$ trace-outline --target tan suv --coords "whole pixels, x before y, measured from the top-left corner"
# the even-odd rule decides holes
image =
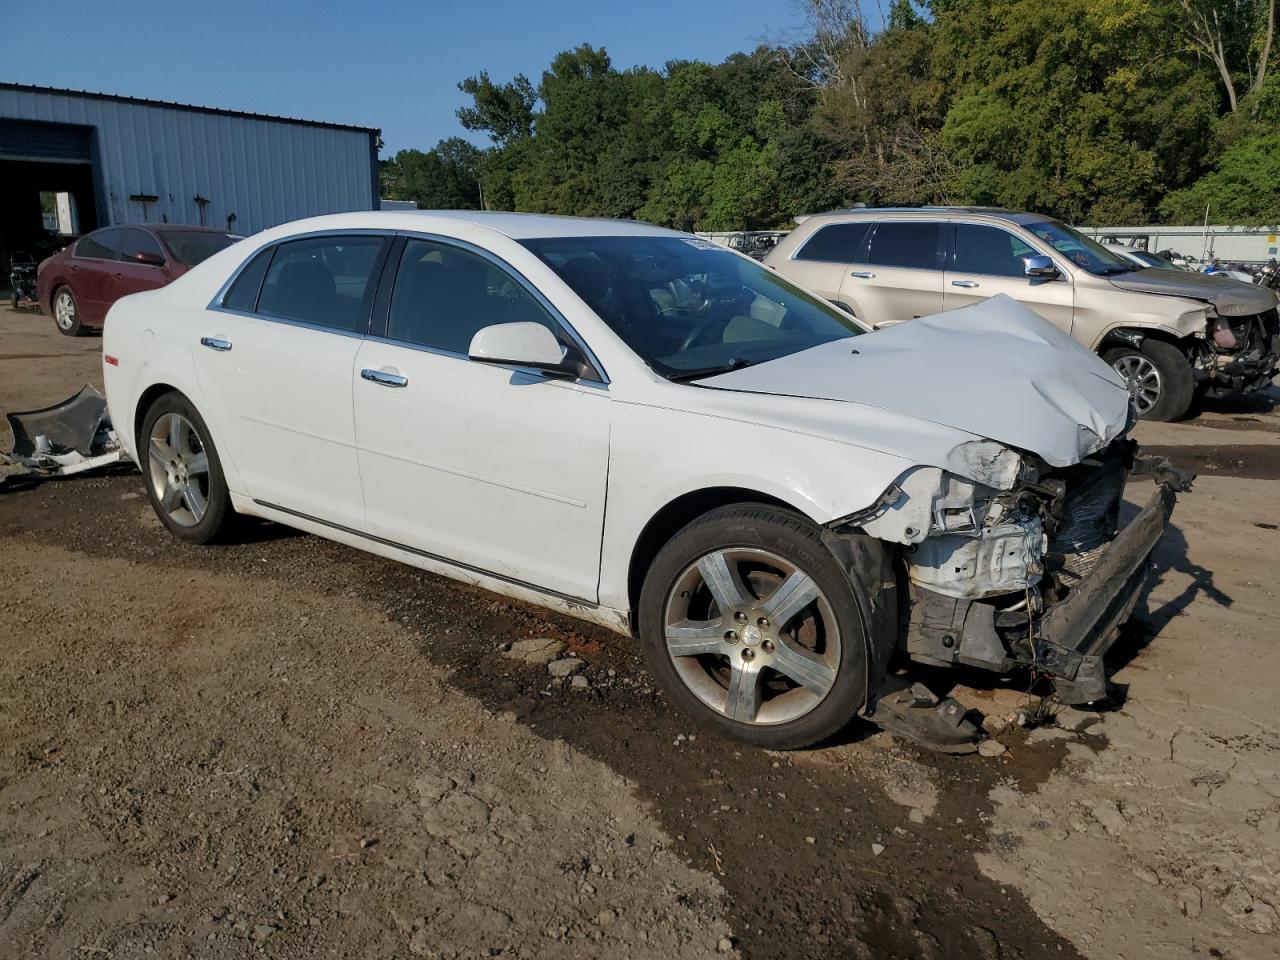
[[[1251,391],[1265,388],[1277,372],[1277,297],[1271,290],[1221,277],[1139,266],[1050,217],[986,208],[937,207],[845,210],[808,217],[770,252],[764,263],[873,325],[883,325],[961,307],[1004,293],[1040,314],[1098,353],[1129,381],[1140,416],[1156,420],[1173,420],[1187,412],[1197,389]]]

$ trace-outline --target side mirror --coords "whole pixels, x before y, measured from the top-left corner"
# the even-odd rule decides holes
[[[151,252],[141,251],[134,255],[135,262],[145,265],[160,267],[165,266],[165,259],[161,256]]]
[[[1050,257],[1042,255],[1023,257],[1025,275],[1030,278],[1052,278],[1058,276],[1059,272]]]
[[[578,364],[567,361],[568,351],[548,328],[540,324],[526,321],[497,324],[484,327],[475,334],[469,346],[468,355],[471,360],[496,364],[507,364],[535,368],[549,373],[567,376],[579,376]]]

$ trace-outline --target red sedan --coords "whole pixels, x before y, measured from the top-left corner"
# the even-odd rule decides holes
[[[122,296],[165,286],[187,270],[242,238],[226,231],[196,226],[151,224],[107,227],[92,232],[40,263],[37,276],[37,298],[43,311],[52,316],[60,333],[76,337],[91,329],[101,329],[109,308]]]

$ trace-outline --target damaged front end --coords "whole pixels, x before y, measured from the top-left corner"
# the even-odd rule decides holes
[[[41,477],[68,476],[119,462],[125,458],[108,417],[106,400],[100,392],[86,385],[79,393],[58,404],[38,410],[8,414],[7,419],[14,438],[14,447],[9,454],[0,453],[0,474],[0,483],[15,475]]]
[[[894,581],[898,605],[897,647],[917,662],[942,666],[966,665],[1004,673],[1021,666],[1053,679],[1058,700],[1076,705],[1104,699],[1107,692],[1103,658],[1141,594],[1151,554],[1171,515],[1176,492],[1189,490],[1193,479],[1161,458],[1142,454],[1134,441],[1121,437],[1072,466],[1055,469],[1036,457],[1008,452],[1003,463],[989,457],[987,473],[968,464],[970,480],[929,466],[910,471],[870,509],[828,526],[828,540],[836,547],[842,537],[866,536],[900,545]],[[939,701],[917,684],[909,688],[884,673],[882,684],[868,717],[923,741],[960,741],[959,716],[954,701]],[[1131,475],[1151,477],[1158,488],[1137,515],[1121,525],[1123,491]],[[928,722],[910,719],[928,710]]]
[[[1253,392],[1267,388],[1280,370],[1280,318],[1275,307],[1260,313],[1251,315],[1210,317],[1205,337],[1194,339],[1191,355],[1193,369],[1198,380],[1212,390]]]

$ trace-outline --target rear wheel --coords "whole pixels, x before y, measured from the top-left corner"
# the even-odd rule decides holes
[[[54,319],[59,332],[68,336],[80,336],[85,332],[80,316],[77,300],[69,287],[61,286],[54,293],[52,300],[52,307]]]
[[[867,630],[849,580],[812,525],[796,514],[770,506],[752,505],[716,509],[686,526],[660,551],[643,583],[639,613],[640,636],[648,666],[668,697],[688,715],[721,734],[775,749],[796,749],[822,740],[842,729],[865,703]]]
[[[191,543],[209,543],[224,533],[233,515],[228,489],[206,425],[189,400],[174,391],[159,397],[145,415],[139,437],[138,452],[149,498],[160,520],[178,538]]]
[[[1146,339],[1139,348],[1127,345],[1110,349],[1103,354],[1103,359],[1115,369],[1129,386],[1140,418],[1155,421],[1171,421],[1183,416],[1189,409],[1195,394],[1195,383],[1190,361],[1184,352],[1172,344],[1157,339]]]

